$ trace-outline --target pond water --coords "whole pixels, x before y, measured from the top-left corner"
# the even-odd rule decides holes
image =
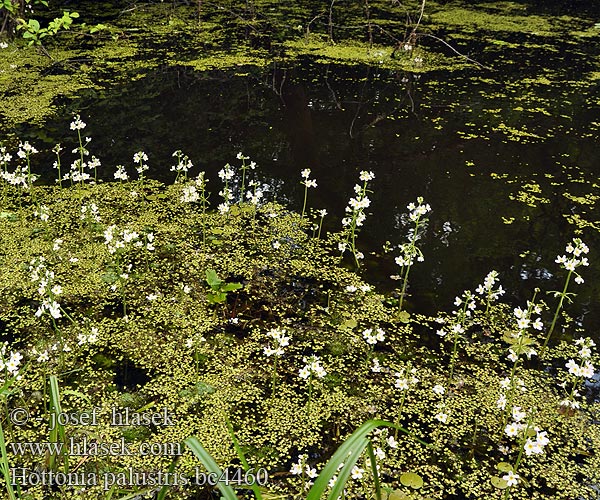
[[[408,73],[368,66],[327,64],[308,57],[287,63],[273,63],[265,68],[245,67],[230,71],[197,72],[180,66],[165,66],[127,84],[111,88],[105,93],[89,92],[74,101],[64,102],[65,116],[36,130],[24,127],[18,131],[20,138],[46,142],[48,150],[57,142],[74,147],[74,137],[68,126],[73,113],[80,113],[89,126],[85,132],[93,138],[89,149],[103,161],[102,177],[109,181],[117,164],[125,164],[133,172],[132,154],[142,148],[150,157],[148,176],[172,183],[172,152],[179,148],[195,162],[192,174],[205,169],[211,178],[212,204],[217,205],[219,184],[216,172],[241,150],[259,165],[255,175],[271,187],[271,195],[300,209],[303,195],[299,171],[309,167],[320,185],[309,193],[308,206],[329,211],[326,228],[336,230],[360,169],[375,172],[371,210],[358,244],[367,256],[363,272],[368,280],[389,291],[396,285],[388,276],[398,273],[392,254],[382,255],[382,244],[387,240],[394,244],[405,242],[406,228],[401,224],[406,205],[420,195],[433,207],[429,227],[422,246],[426,259],[412,270],[409,309],[430,313],[451,307],[453,298],[465,289],[474,289],[491,269],[498,270],[509,301],[522,305],[538,286],[543,292],[562,288],[564,274],[553,261],[578,230],[590,249],[591,266],[582,270],[586,283],[578,288],[576,302],[566,308],[592,333],[599,324],[600,225],[594,203],[600,195],[598,141],[600,106],[597,95],[599,80],[590,76],[589,56],[598,50],[592,42],[574,47],[569,41],[557,40],[555,45],[524,45],[521,61],[514,49],[509,59],[502,46],[477,44],[484,64],[493,64],[500,72],[477,69]],[[569,51],[570,63],[565,66],[563,52]],[[514,34],[514,45],[526,42]],[[49,181],[53,173],[47,169],[44,178]]]

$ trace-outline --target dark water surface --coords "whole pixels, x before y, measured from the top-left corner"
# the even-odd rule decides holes
[[[76,137],[69,129],[70,113],[80,112],[92,139],[89,150],[103,161],[102,177],[111,180],[116,164],[124,164],[133,173],[132,154],[142,149],[150,156],[148,176],[172,183],[173,150],[182,149],[195,164],[192,175],[203,169],[209,173],[213,207],[219,203],[217,171],[227,162],[237,166],[236,153],[241,150],[259,164],[255,176],[271,186],[271,194],[299,209],[303,198],[300,170],[310,167],[320,187],[309,192],[308,206],[327,209],[326,227],[337,230],[346,204],[361,169],[374,171],[371,213],[358,240],[361,250],[381,254],[383,242],[403,243],[407,231],[400,221],[407,203],[422,195],[433,209],[427,234],[421,246],[426,259],[411,271],[409,308],[426,313],[450,308],[454,297],[466,289],[474,289],[491,269],[498,270],[509,301],[522,306],[537,286],[545,291],[561,289],[565,274],[553,261],[580,228],[567,220],[574,215],[597,226],[583,228],[581,236],[589,246],[591,266],[581,270],[586,282],[577,288],[576,303],[567,307],[597,339],[600,323],[600,213],[580,197],[593,201],[600,195],[598,180],[600,169],[598,80],[585,79],[592,67],[585,55],[598,50],[591,44],[578,46],[569,65],[557,53],[569,46],[523,50],[523,60],[508,59],[501,49],[486,49],[484,57],[500,71],[470,70],[413,74],[369,67],[322,64],[308,58],[285,65],[273,64],[264,69],[250,68],[200,73],[180,67],[165,67],[127,85],[112,89],[105,95],[90,94],[66,105],[66,118],[47,123],[43,130],[22,129],[19,134],[39,145],[44,137],[49,150],[56,141],[72,149]],[[388,276],[398,272],[391,254],[382,257],[368,256],[363,276],[387,290],[396,285]],[[553,308],[556,300],[546,297]]]

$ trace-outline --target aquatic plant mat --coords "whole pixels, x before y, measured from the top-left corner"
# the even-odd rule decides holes
[[[397,296],[380,294],[353,270],[353,259],[340,261],[341,233],[318,234],[308,218],[266,199],[256,204],[238,201],[239,171],[237,184],[229,184],[236,199],[221,211],[208,210],[198,193],[207,180],[183,180],[168,186],[151,180],[58,187],[34,186],[26,193],[4,184],[0,217],[0,318],[5,376],[3,429],[6,452],[2,452],[20,498],[137,498],[137,494],[167,494],[166,498],[210,498],[214,486],[199,481],[205,469],[183,442],[191,437],[223,468],[240,473],[243,462],[263,479],[259,489],[266,498],[300,498],[337,448],[363,422],[375,418],[397,423],[409,434],[382,427],[368,434],[372,455],[357,455],[343,495],[347,498],[372,498],[376,482],[368,467],[371,459],[378,464],[377,488],[383,498],[491,498],[501,491],[512,498],[592,498],[600,480],[598,402],[593,400],[594,342],[562,313],[560,332],[540,361],[534,356],[545,337],[556,301],[548,299],[551,311],[539,299],[515,310],[502,303],[497,275],[488,276],[476,293],[466,292],[456,299],[456,311],[428,317],[399,310]]]

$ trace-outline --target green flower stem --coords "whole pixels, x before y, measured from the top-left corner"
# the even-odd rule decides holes
[[[522,459],[524,450],[524,446],[527,440],[527,436],[532,420],[529,416],[525,430],[524,430],[520,448],[515,464],[512,471],[516,474]],[[510,486],[505,490],[503,500],[508,500],[512,486]]]
[[[407,390],[404,390],[402,396],[400,403],[396,420],[395,436],[394,436],[396,440],[398,437],[398,432],[400,425],[400,421],[404,404],[405,402]]]
[[[311,370],[308,381],[309,383],[308,389],[309,389],[308,399],[307,406],[307,414],[311,415],[310,414],[311,403],[312,395],[312,381],[313,377],[312,372]]]
[[[560,300],[554,315],[552,323],[540,352],[540,359],[542,358],[545,352],[547,345],[555,327],[557,319],[562,307],[565,298],[567,294],[568,287],[573,271],[569,271],[565,283],[563,290],[560,296]]]
[[[242,174],[242,180],[240,189],[240,193],[239,202],[237,203],[242,203],[244,199],[245,181],[245,179],[247,167],[245,163],[245,159],[243,157],[242,160],[242,168],[241,166]],[[306,202],[306,195],[305,197],[305,204]]]
[[[411,242],[409,251],[410,259],[412,260],[415,254],[416,240],[418,236],[418,232],[420,219],[420,214],[415,222],[415,230]],[[410,269],[412,265],[408,265],[405,273],[403,279],[403,283],[402,290],[400,295],[399,308],[400,312],[402,309],[403,303],[406,291]]]
[[[307,201],[307,197],[308,189],[307,180],[305,179],[303,183],[305,187],[304,193],[304,197],[302,210],[301,217],[304,218],[305,214],[306,207]]]
[[[516,372],[520,359],[518,358],[514,363],[510,374],[511,386],[509,396],[507,400],[506,405],[504,412],[503,424],[502,426],[503,428],[507,425],[509,412],[509,409],[512,409],[512,403],[516,390],[515,376]]]
[[[450,373],[448,383],[452,382],[453,378],[454,366],[456,358],[458,338],[459,332],[455,330],[454,335],[453,350],[451,360]],[[466,309],[468,304],[466,300],[464,302],[463,308],[460,314],[460,318],[464,320]],[[460,323],[462,327],[462,320]]]
[[[274,356],[274,360],[272,372],[272,396],[275,397],[276,384],[277,376],[277,356]]]

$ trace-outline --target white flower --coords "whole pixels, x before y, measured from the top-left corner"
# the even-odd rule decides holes
[[[510,487],[515,485],[518,484],[518,480],[520,479],[520,476],[512,471],[509,471],[507,474],[502,477],[507,483],[508,486]]]
[[[445,392],[445,388],[441,385],[437,384],[432,389],[435,394],[439,395],[443,395]]]
[[[76,115],[73,121],[70,125],[70,129],[73,130],[81,130],[85,128],[86,124],[81,120],[80,115]]]
[[[594,374],[594,366],[588,361],[587,361],[584,366],[581,367],[581,375],[585,378],[593,378]]]
[[[386,457],[386,455],[382,448],[377,447],[375,451],[375,456],[380,460],[384,460]]]
[[[148,161],[148,156],[142,151],[135,153],[133,157],[133,161],[136,163],[139,163],[143,161]]]
[[[303,470],[303,468],[301,464],[300,463],[297,463],[293,464],[290,470],[290,473],[294,475],[301,475]]]
[[[507,400],[505,394],[501,394],[497,401],[496,400],[496,405],[498,409],[504,410],[506,406],[507,402]]]
[[[352,468],[351,475],[352,479],[361,479],[363,475],[364,471],[365,470],[360,468],[356,465]]]
[[[440,412],[436,414],[434,418],[435,418],[441,423],[447,423],[448,417],[448,416],[446,413]]]
[[[510,423],[512,424],[508,424],[505,428],[505,432],[507,436],[512,437],[517,436],[518,433],[520,429],[520,426],[515,423]]]
[[[512,415],[515,422],[519,422],[524,419],[527,415],[526,412],[521,411],[521,407],[515,406],[512,410]]]
[[[301,171],[301,175],[304,179],[308,180],[309,175],[310,177],[311,169],[305,169]]]
[[[306,474],[309,478],[313,479],[317,477],[318,476],[317,472],[315,468],[312,468],[308,465],[306,465]]]
[[[46,350],[39,354],[39,355],[37,359],[37,362],[44,362],[49,360],[49,358],[48,351]]]
[[[372,363],[371,371],[375,373],[377,373],[381,372],[381,367],[378,359],[377,358],[373,358]]]
[[[374,179],[375,177],[374,173],[371,171],[361,171],[359,177],[360,180],[366,182]]]
[[[409,388],[409,383],[408,379],[404,378],[398,378],[395,383],[395,387],[401,390],[408,390]]]

